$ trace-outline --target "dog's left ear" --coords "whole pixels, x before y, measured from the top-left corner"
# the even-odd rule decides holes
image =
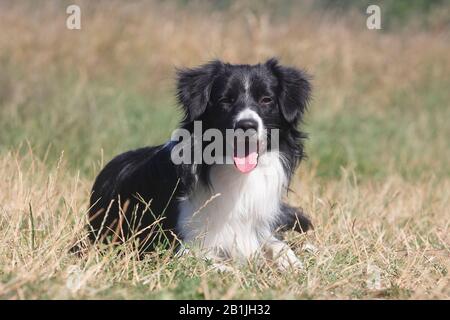
[[[281,66],[275,58],[272,58],[265,63],[268,69],[274,73],[279,82],[279,101],[281,112],[288,123],[296,123],[307,108],[310,97],[311,91],[310,76],[303,71],[290,67]]]
[[[186,122],[194,121],[200,117],[206,109],[210,96],[212,84],[215,78],[223,66],[222,61],[215,60],[199,67],[191,69],[181,69],[177,70],[177,95],[179,103],[183,106],[185,113],[185,117],[183,121]]]

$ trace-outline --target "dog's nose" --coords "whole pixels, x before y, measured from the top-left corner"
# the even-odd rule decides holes
[[[257,131],[258,127],[258,123],[256,120],[250,119],[241,119],[243,120],[239,120],[235,125],[235,129],[241,129],[245,131],[251,129]]]

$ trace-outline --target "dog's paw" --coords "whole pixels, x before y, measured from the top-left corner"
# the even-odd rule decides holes
[[[296,255],[290,247],[282,241],[276,240],[277,241],[272,241],[265,246],[265,252],[266,256],[270,261],[274,262],[278,269],[283,272],[292,271],[304,271],[304,266],[300,259]]]
[[[299,259],[291,249],[288,249],[277,257],[275,261],[279,270],[284,272],[291,271],[304,271],[304,266],[300,259]]]
[[[221,273],[235,273],[239,271],[231,266],[221,263],[213,263],[212,266],[212,270]]]

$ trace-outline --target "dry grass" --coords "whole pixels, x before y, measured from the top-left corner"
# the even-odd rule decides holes
[[[3,156],[0,165],[0,174],[7,179],[2,184],[0,234],[1,241],[2,281],[0,285],[0,297],[13,299],[24,298],[209,298],[415,298],[449,298],[449,229],[448,208],[450,204],[450,183],[433,181],[410,183],[395,175],[380,183],[358,183],[352,172],[345,172],[340,180],[318,183],[314,175],[304,176],[301,195],[292,196],[292,202],[302,204],[305,209],[312,213],[316,227],[315,231],[307,235],[289,234],[289,241],[306,264],[306,272],[298,274],[280,274],[268,266],[260,270],[249,267],[236,274],[219,274],[207,263],[192,257],[170,258],[170,252],[163,252],[139,262],[133,251],[125,249],[121,256],[113,252],[103,255],[93,249],[85,257],[74,256],[68,252],[74,240],[81,236],[90,184],[90,180],[66,174],[63,160],[58,167],[49,168],[30,153],[25,157],[10,153]]]
[[[450,247],[450,150],[448,146],[450,107],[450,54],[449,30],[439,28],[426,31],[406,29],[400,32],[375,32],[365,29],[365,19],[354,12],[341,18],[313,11],[306,5],[292,8],[294,14],[281,17],[264,10],[257,11],[235,4],[226,12],[197,7],[181,10],[172,4],[159,4],[155,2],[77,1],[82,7],[82,31],[65,30],[65,5],[42,1],[10,2],[0,4],[0,231],[0,297],[12,299],[31,298],[413,298],[450,298],[449,268]],[[254,62],[276,55],[284,62],[303,67],[314,74],[315,96],[306,124],[310,137],[307,147],[310,158],[295,177],[290,202],[302,206],[312,216],[316,229],[308,235],[289,234],[289,241],[306,264],[306,273],[280,275],[268,266],[261,271],[249,267],[236,274],[217,274],[207,263],[189,256],[173,259],[167,251],[138,262],[132,250],[102,255],[94,249],[82,258],[67,253],[73,241],[82,237],[89,190],[103,160],[129,148],[160,142],[168,137],[178,118],[172,96],[173,66],[195,65],[217,57],[233,62]]]

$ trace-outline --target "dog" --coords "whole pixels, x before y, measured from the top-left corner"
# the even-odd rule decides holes
[[[151,251],[160,243],[176,244],[181,253],[191,246],[199,246],[207,258],[245,261],[260,254],[276,262],[280,268],[301,267],[301,262],[280,236],[281,232],[289,230],[304,232],[312,228],[311,222],[301,209],[290,206],[281,199],[288,192],[289,184],[294,172],[305,155],[304,148],[305,133],[299,130],[303,116],[308,107],[311,91],[310,76],[303,71],[296,68],[281,65],[275,57],[263,63],[252,65],[226,63],[216,60],[195,68],[178,69],[177,74],[177,98],[184,114],[179,128],[190,134],[190,147],[203,151],[208,147],[207,141],[198,141],[198,134],[194,134],[196,122],[202,125],[200,136],[211,128],[220,133],[239,130],[253,132],[249,137],[256,141],[256,147],[251,148],[249,141],[244,139],[244,151],[239,154],[234,146],[229,153],[229,146],[238,143],[236,137],[226,145],[224,154],[217,152],[219,160],[215,163],[195,162],[189,163],[173,163],[173,151],[180,146],[179,142],[172,139],[164,145],[142,148],[124,153],[111,160],[99,173],[92,188],[89,213],[89,234],[92,241],[99,242],[120,243],[132,240],[143,253]],[[278,139],[276,148],[269,138],[271,130],[277,130]]]

